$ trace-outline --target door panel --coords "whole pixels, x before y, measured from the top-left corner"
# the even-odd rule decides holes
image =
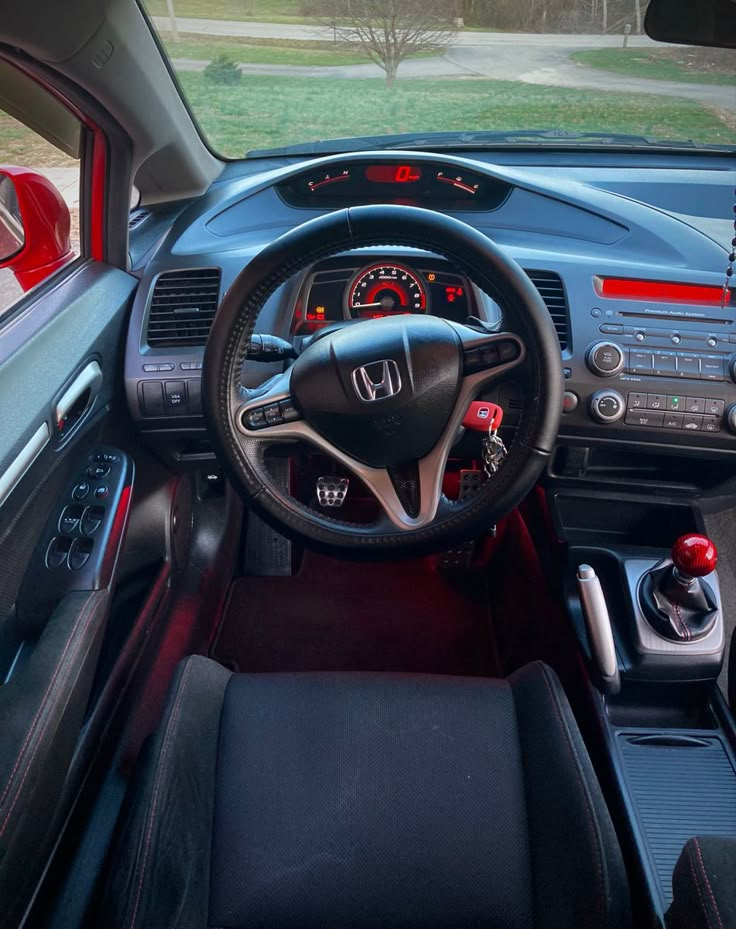
[[[133,469],[122,453],[115,459],[126,475],[95,499],[95,484],[88,501],[107,513],[86,540],[74,537],[74,545],[88,544],[94,551],[96,570],[69,570],[52,578],[44,569],[42,548],[75,488],[95,464],[94,450],[104,424],[118,413],[122,378],[121,354],[131,298],[137,281],[125,273],[98,263],[79,263],[17,313],[0,331],[0,733],[0,929],[18,928],[76,788],[67,776],[87,705],[112,594],[114,569],[127,518]]]

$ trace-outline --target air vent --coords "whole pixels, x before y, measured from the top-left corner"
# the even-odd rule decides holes
[[[151,300],[147,332],[147,342],[152,347],[202,346],[206,342],[218,304],[221,272],[215,268],[164,272],[157,278]]]
[[[568,305],[564,285],[560,277],[556,273],[547,271],[527,270],[527,274],[539,292],[547,307],[556,329],[562,350],[568,348],[569,334],[569,316]]]
[[[132,211],[129,215],[128,228],[131,231],[138,227],[151,213],[145,209],[137,209]]]

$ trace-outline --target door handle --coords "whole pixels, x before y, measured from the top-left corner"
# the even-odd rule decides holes
[[[88,409],[90,409],[102,383],[102,371],[97,361],[90,361],[80,372],[56,403],[54,413],[54,419],[58,434],[64,433],[67,427],[77,423]],[[74,414],[72,422],[66,423],[72,413]],[[79,409],[80,401],[85,401]]]

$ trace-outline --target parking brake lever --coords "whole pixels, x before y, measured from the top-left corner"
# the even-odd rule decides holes
[[[593,568],[585,563],[578,566],[577,577],[579,595],[586,626],[592,659],[598,675],[598,686],[602,693],[613,695],[619,692],[621,685],[618,664],[609,614],[600,581]]]

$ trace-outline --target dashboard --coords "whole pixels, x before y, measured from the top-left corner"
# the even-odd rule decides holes
[[[736,453],[736,300],[722,298],[732,227],[733,161],[719,154],[525,153],[455,155],[430,153],[380,152],[302,160],[293,157],[232,163],[206,195],[188,203],[144,211],[131,234],[132,266],[141,280],[130,321],[125,368],[127,398],[138,428],[175,444],[184,460],[206,448],[199,381],[205,342],[219,299],[243,267],[270,241],[307,220],[339,207],[368,203],[400,203],[436,210],[459,218],[490,236],[516,259],[540,292],[557,329],[564,372],[561,444],[650,448],[719,457]],[[297,341],[326,326],[406,313],[425,313],[460,322],[472,315],[491,325],[502,324],[503,307],[481,292],[445,257],[409,248],[371,247],[337,255],[302,270],[268,298],[256,330]],[[253,387],[279,367],[252,363],[244,367],[244,382]],[[513,408],[513,395],[494,399]]]

